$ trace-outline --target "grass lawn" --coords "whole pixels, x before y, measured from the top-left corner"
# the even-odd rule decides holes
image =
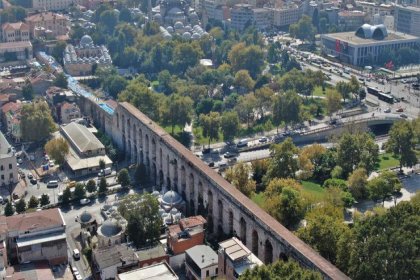
[[[381,170],[399,166],[399,161],[398,159],[393,157],[392,154],[389,153],[379,154],[380,163],[379,161],[379,168],[377,169]]]
[[[151,82],[152,87],[153,87],[155,88],[159,86],[159,81],[157,80]]]
[[[194,140],[196,144],[204,145],[208,145],[209,140],[208,137],[203,137],[202,132],[202,128],[199,126],[193,126],[193,133],[195,138]],[[211,144],[221,142],[223,142],[223,135],[219,130],[219,139],[212,139]]]
[[[313,96],[320,96],[324,97],[327,95],[323,93],[322,88],[321,86],[316,86],[318,87],[315,87],[313,92]]]
[[[175,135],[182,131],[181,127],[179,126],[175,126],[174,129],[174,133]],[[172,132],[172,127],[170,126],[167,126],[163,127],[165,131],[169,133],[170,135]]]
[[[324,188],[322,188],[319,184],[308,181],[301,181],[301,183],[303,187],[303,192],[304,192],[311,195],[315,198],[320,200],[324,197],[326,192]]]
[[[261,193],[255,193],[251,198],[252,201],[256,203],[256,204],[262,208],[263,208],[264,203],[265,201],[265,197],[263,192],[259,192]]]

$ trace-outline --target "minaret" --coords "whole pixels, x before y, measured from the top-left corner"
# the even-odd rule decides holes
[[[148,14],[148,20],[150,23],[153,19],[152,14],[152,5],[151,0],[148,0],[148,12],[147,10]]]

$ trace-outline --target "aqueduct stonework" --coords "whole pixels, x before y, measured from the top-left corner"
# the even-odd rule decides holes
[[[215,234],[236,234],[249,249],[265,263],[270,263],[280,258],[293,258],[304,266],[320,271],[325,279],[350,279],[346,275],[292,233],[243,194],[176,140],[163,129],[132,105],[125,102],[118,104],[113,114],[106,113],[94,102],[88,99],[83,99],[81,106],[86,114],[90,115],[96,124],[112,136],[113,140],[130,158],[133,163],[144,163],[148,173],[156,185],[166,186],[178,191],[187,203],[188,215],[200,213],[207,217],[208,223],[208,232]]]

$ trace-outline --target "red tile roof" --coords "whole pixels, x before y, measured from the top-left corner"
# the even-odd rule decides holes
[[[24,231],[38,229],[51,228],[51,227],[64,225],[64,221],[62,217],[61,212],[58,208],[49,209],[30,213],[21,214],[7,217],[7,227],[8,231]]]
[[[203,225],[207,223],[206,219],[200,215],[196,216],[188,217],[187,218],[181,219],[179,223],[181,228],[184,230],[188,228],[193,228],[191,227],[199,226]]]
[[[5,114],[11,111],[16,112],[20,110],[22,106],[21,103],[11,102],[4,104],[1,108],[4,114]]]

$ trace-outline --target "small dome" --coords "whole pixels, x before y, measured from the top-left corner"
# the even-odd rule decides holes
[[[181,29],[185,26],[184,25],[182,22],[178,21],[174,24],[174,28],[177,29]]]
[[[198,33],[194,33],[194,35],[193,33],[191,38],[195,40],[200,38],[200,35]]]
[[[182,203],[182,197],[176,192],[172,190],[165,193],[162,198],[162,202],[165,204],[170,205],[178,204]]]
[[[85,35],[81,38],[80,43],[80,45],[83,47],[87,47],[93,45],[93,41],[91,37],[89,35]]]
[[[191,34],[188,32],[184,32],[182,36],[183,39],[190,39],[191,38]]]
[[[92,218],[93,218],[91,214],[89,212],[85,211],[80,215],[79,219],[80,223],[87,223],[91,222]]]
[[[105,221],[99,229],[99,231],[102,235],[106,237],[110,237],[114,236],[118,234],[122,231],[122,227],[118,224],[116,222],[108,221]]]
[[[166,30],[170,33],[173,33],[174,30],[172,26],[168,26]]]
[[[194,12],[190,14],[190,18],[193,19],[198,19],[198,17],[197,13]]]

